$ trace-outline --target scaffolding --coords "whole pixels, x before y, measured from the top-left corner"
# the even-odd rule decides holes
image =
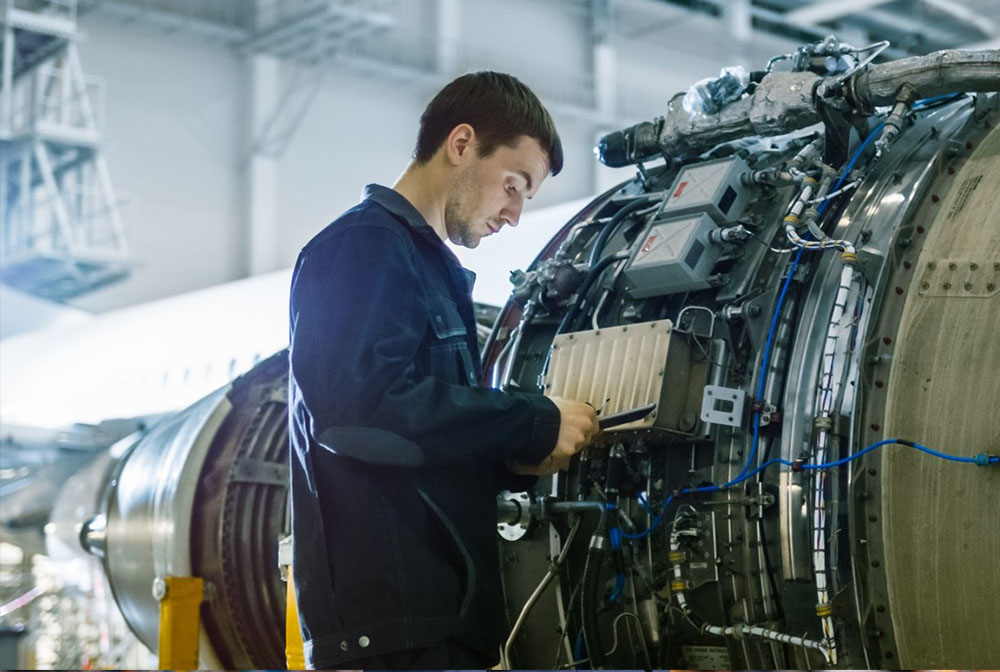
[[[76,0],[0,0],[2,37],[0,91],[0,278],[5,284],[48,300],[65,301],[127,277],[129,270],[126,241],[113,188],[100,145],[103,82],[84,75],[76,46]]]

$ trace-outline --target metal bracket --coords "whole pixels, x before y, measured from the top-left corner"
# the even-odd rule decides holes
[[[780,424],[782,419],[782,415],[775,406],[762,400],[755,400],[750,407],[752,411],[759,413],[760,417],[759,425],[762,427],[772,424]]]
[[[746,396],[743,390],[713,385],[706,385],[704,390],[701,413],[701,418],[704,422],[735,427],[739,427],[742,423],[744,405]]]
[[[157,648],[159,669],[199,669],[199,658],[200,607],[204,594],[204,583],[201,577],[189,577],[157,576],[152,584],[153,595],[160,603],[159,639]]]

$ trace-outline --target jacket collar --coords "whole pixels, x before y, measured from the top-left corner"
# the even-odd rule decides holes
[[[440,239],[417,209],[400,193],[390,188],[373,183],[365,186],[363,194],[364,200],[370,200],[380,205],[404,221],[415,230],[432,234],[440,243]]]
[[[418,234],[423,236],[437,245],[445,251],[447,257],[461,270],[461,274],[467,284],[470,295],[476,279],[476,274],[462,266],[452,250],[448,248],[415,207],[400,193],[392,189],[375,183],[364,186],[363,198],[378,204],[407,224]]]

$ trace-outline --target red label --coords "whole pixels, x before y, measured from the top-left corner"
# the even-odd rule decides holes
[[[679,183],[679,184],[673,195],[673,198],[678,198],[681,196],[682,192],[687,185],[689,181],[683,181]]]
[[[641,253],[647,253],[651,248],[653,244],[657,237],[656,233],[649,236],[641,249]]]

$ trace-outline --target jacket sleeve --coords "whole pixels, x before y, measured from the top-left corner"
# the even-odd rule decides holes
[[[290,315],[292,322],[290,358],[291,372],[311,418],[313,436],[329,450],[370,462],[403,466],[489,461],[508,458],[536,465],[555,448],[559,424],[558,408],[544,396],[451,384],[430,376],[419,376],[414,362],[427,332],[429,309],[404,233],[379,225],[356,225],[344,227],[301,253],[292,281]]]

